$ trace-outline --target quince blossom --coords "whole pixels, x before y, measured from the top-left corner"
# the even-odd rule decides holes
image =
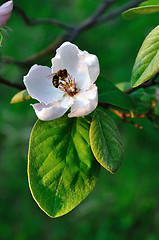
[[[98,59],[94,54],[90,54],[86,51],[79,50],[77,46],[69,42],[65,42],[56,50],[56,54],[52,61],[52,68],[44,66],[37,65],[33,65],[26,76],[24,76],[24,83],[29,94],[32,98],[36,99],[40,102],[32,105],[35,111],[38,118],[42,120],[46,121],[58,118],[65,114],[70,107],[71,111],[68,115],[68,117],[78,117],[86,115],[92,112],[96,107],[98,103],[98,95],[97,88],[95,84],[93,84],[96,80],[99,74],[99,64]]]
[[[0,26],[4,26],[6,24],[10,17],[11,13],[13,9],[13,1],[9,1],[5,3],[1,6],[0,7]]]

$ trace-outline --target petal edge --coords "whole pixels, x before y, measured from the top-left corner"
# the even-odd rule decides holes
[[[43,103],[32,104],[33,107],[38,118],[43,121],[47,121],[55,119],[60,117],[66,113],[69,108],[70,108],[73,103],[73,98],[72,98],[68,96],[64,96],[62,100],[57,102],[49,103],[51,104],[46,105]]]

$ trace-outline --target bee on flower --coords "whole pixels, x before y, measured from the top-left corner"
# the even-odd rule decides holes
[[[57,49],[55,57],[52,60],[52,66],[51,68],[44,66],[37,65],[33,65],[26,76],[24,76],[24,83],[29,94],[33,98],[40,102],[32,105],[38,118],[44,121],[46,121],[58,118],[65,114],[69,109],[71,110],[67,117],[80,117],[86,115],[90,113],[97,107],[98,101],[98,96],[97,87],[94,83],[99,75],[99,64],[98,59],[94,54],[90,54],[86,51],[82,51],[75,45],[69,42],[65,42]]]

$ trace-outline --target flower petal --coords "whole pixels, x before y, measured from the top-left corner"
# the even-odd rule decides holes
[[[52,59],[52,72],[55,73],[59,70],[62,69],[66,69],[75,81],[76,83],[77,89],[84,91],[90,88],[91,84],[95,82],[99,74],[99,64],[98,59],[96,56],[85,51],[81,51],[77,46],[69,42],[65,42],[58,48],[56,52],[56,56]]]
[[[9,20],[11,13],[13,9],[13,1],[9,1],[5,3],[0,7],[0,26],[1,26],[5,25],[8,20]]]
[[[56,51],[56,55],[52,60],[52,69],[53,73],[56,72],[61,69],[67,69],[68,72],[72,75],[74,75],[74,70],[76,70],[78,65],[79,58],[78,57],[79,50],[77,46],[69,42],[64,42]],[[57,65],[57,60],[55,59],[59,59],[59,60]],[[58,65],[58,68],[57,66]]]
[[[37,116],[40,120],[47,121],[55,119],[60,117],[66,113],[69,108],[70,108],[74,101],[75,100],[71,97],[67,95],[65,95],[62,99],[61,101],[51,103],[47,105],[43,104],[45,103],[40,103],[34,104],[32,105],[35,111]]]
[[[75,45],[69,42],[65,42],[58,48],[56,52],[56,56],[52,59],[52,72],[55,73],[59,70],[62,69],[67,69],[67,70],[72,77],[75,80],[77,88],[81,90],[85,90],[89,88],[91,84],[91,81],[89,75],[88,68],[84,62],[83,58],[81,55],[82,51],[78,49],[79,48]]]
[[[54,87],[52,83],[51,68],[43,66],[33,65],[30,70],[28,74],[25,76],[24,77],[24,83],[30,96],[35,99],[46,104],[46,105],[50,103],[55,102],[61,99],[64,93],[64,92]]]
[[[78,90],[79,88],[82,91],[84,91],[90,88],[91,84],[91,80],[89,74],[88,68],[81,57],[80,56],[79,54],[79,61],[78,66],[77,68],[74,76],[76,85]]]
[[[94,83],[96,80],[98,76],[100,71],[99,66],[99,62],[97,56],[93,54],[89,54],[87,51],[83,51],[81,54],[82,58],[84,62],[88,68],[89,74],[91,81],[91,83]]]
[[[68,117],[80,117],[86,115],[90,113],[97,107],[98,101],[98,95],[97,88],[95,84],[92,84],[90,88],[86,91],[85,92],[81,92],[75,95],[74,98],[74,103],[71,108],[71,113],[68,114]]]

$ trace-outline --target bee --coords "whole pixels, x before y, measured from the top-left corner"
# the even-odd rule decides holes
[[[52,82],[55,88],[58,88],[59,84],[59,77],[56,73],[53,77]]]
[[[60,70],[55,74],[60,77],[59,78],[59,79],[64,80],[65,80],[65,77],[66,79],[69,75],[69,74],[66,69],[62,69],[64,70]]]
[[[59,86],[59,80],[60,80],[64,81],[66,77],[67,78],[69,75],[69,74],[66,69],[61,70],[57,71],[57,73],[50,74],[53,76],[52,81],[53,84],[55,88],[58,88]]]

